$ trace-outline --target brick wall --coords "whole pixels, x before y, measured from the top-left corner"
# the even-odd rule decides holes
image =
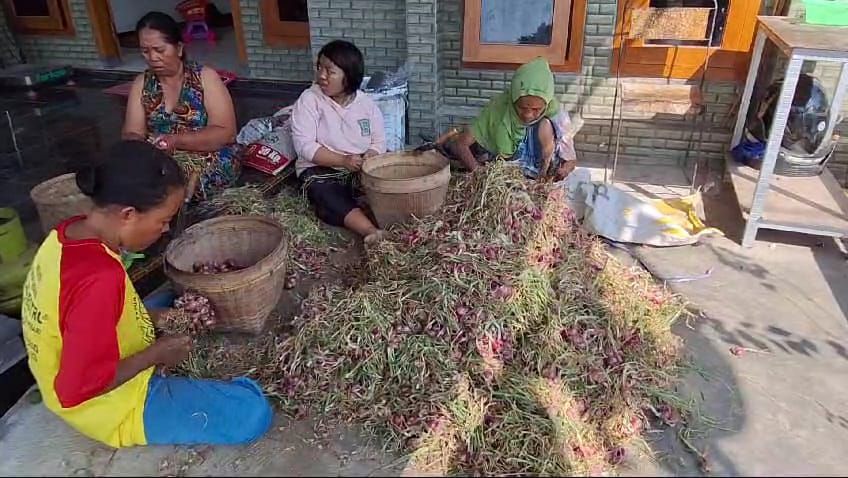
[[[366,63],[366,71],[393,71],[403,64],[407,55],[407,41],[405,0],[308,0],[312,48],[315,55],[326,42],[336,39],[343,39],[353,42],[363,51]]]
[[[307,82],[312,80],[314,70],[310,48],[273,48],[265,44],[262,28],[262,20],[260,14],[260,0],[240,0],[240,4],[248,63],[249,74],[252,78],[265,79],[274,79],[295,82]]]
[[[0,46],[3,46],[0,50],[0,62],[5,66],[9,66],[15,64],[20,63],[20,59],[18,55],[18,49],[17,44],[6,21],[4,8],[0,8]]]
[[[610,73],[612,42],[615,25],[616,0],[589,0],[587,11],[581,74],[555,74],[556,92],[559,99],[572,113],[573,118],[583,118],[584,124],[574,141],[582,160],[602,161],[607,158],[615,79]],[[705,89],[706,112],[696,134],[692,134],[690,124],[681,123],[680,117],[664,115],[646,116],[625,111],[620,152],[627,160],[647,164],[666,164],[682,161],[701,135],[703,157],[718,160],[729,143],[732,119],[728,122],[728,114],[735,99],[737,85],[730,83],[709,83]],[[492,97],[507,87],[512,75],[511,71],[462,68],[461,56],[462,0],[438,0],[438,65],[441,96],[435,119],[438,128],[442,131],[452,125],[467,124]],[[656,80],[627,79],[626,81],[657,82]]]
[[[412,69],[409,80],[409,95],[408,118],[409,134],[407,143],[416,143],[420,141],[419,135],[423,134],[437,136],[437,119],[435,113],[441,102],[442,89],[437,52],[440,26],[437,20],[437,0],[406,0],[406,24],[409,59]]]
[[[90,67],[95,68],[101,65],[91,27],[85,0],[68,0],[70,16],[75,29],[75,36],[19,35],[18,40],[29,63],[43,62],[48,63],[63,63],[78,67]]]

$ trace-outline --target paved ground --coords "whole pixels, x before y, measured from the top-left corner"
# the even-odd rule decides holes
[[[831,239],[766,231],[759,234],[761,241],[748,251],[738,246],[742,223],[732,195],[725,187],[722,195],[706,195],[706,209],[710,224],[720,226],[729,238],[715,238],[695,247],[661,249],[640,247],[633,252],[658,277],[699,274],[713,269],[710,279],[671,285],[699,309],[703,317],[680,329],[704,377],[691,377],[688,386],[704,395],[705,412],[720,422],[706,440],[699,441],[698,446],[706,449],[708,461],[715,475],[843,475],[848,439],[848,337],[848,265],[841,246]],[[666,472],[689,474],[692,468],[680,468],[671,461],[664,466]],[[750,349],[740,358],[729,352],[734,346]]]
[[[316,440],[311,423],[305,422],[293,424],[284,419],[278,419],[270,433],[261,441],[249,447],[154,447],[114,450],[82,437],[53,416],[42,405],[31,405],[24,399],[6,417],[0,427],[0,476],[223,476],[357,476],[399,474],[404,460],[392,462],[375,448],[368,447],[354,430],[335,430],[324,440]]]

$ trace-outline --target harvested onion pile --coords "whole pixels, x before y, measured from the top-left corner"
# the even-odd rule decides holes
[[[160,332],[166,335],[178,335],[182,334],[196,336],[204,333],[208,330],[205,324],[215,321],[215,312],[208,298],[192,291],[188,291],[175,300],[173,306],[165,315],[157,326]]]
[[[682,407],[673,391],[680,364],[678,340],[669,330],[684,306],[640,271],[628,269],[607,255],[599,241],[578,229],[561,189],[525,180],[516,168],[497,163],[453,185],[449,201],[439,214],[391,230],[396,240],[381,243],[369,255],[365,281],[352,287],[332,283],[313,290],[295,323],[296,335],[283,344],[279,361],[280,381],[264,383],[293,415],[308,408],[320,418],[359,422],[387,439],[389,449],[408,449],[417,471],[442,474],[533,475],[602,474],[623,461],[657,411]]]
[[[441,213],[392,229],[392,238],[370,250],[365,271],[355,284],[327,283],[313,289],[294,322],[294,335],[265,336],[238,349],[220,340],[209,343],[190,365],[196,376],[225,378],[248,373],[297,418],[309,412],[321,420],[352,421],[387,439],[387,449],[411,451],[411,465],[419,471],[441,474],[522,475],[604,474],[626,459],[632,446],[653,423],[678,424],[685,419],[685,403],[673,392],[681,365],[678,340],[670,331],[684,305],[639,270],[624,267],[606,254],[601,243],[578,229],[561,189],[525,180],[518,169],[497,163],[455,182]]]
[[[203,274],[213,274],[231,272],[245,269],[245,267],[239,266],[233,259],[228,259],[224,261],[218,261],[198,262],[193,265],[193,272]]]

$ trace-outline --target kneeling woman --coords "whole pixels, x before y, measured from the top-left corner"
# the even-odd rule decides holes
[[[569,123],[568,112],[560,112],[560,106],[555,97],[553,76],[547,61],[542,58],[538,58],[521,66],[515,73],[508,89],[492,99],[482,111],[470,128],[465,130],[456,140],[449,145],[451,154],[460,158],[467,168],[473,172],[482,162],[498,158],[510,159],[516,161],[527,177],[541,179],[562,179],[570,173],[576,165],[573,147],[569,141],[564,141],[565,129]]]
[[[169,224],[185,197],[186,180],[177,162],[145,141],[123,141],[112,148],[100,164],[77,174],[78,187],[96,204],[89,216],[68,219],[51,232],[37,252],[24,288],[23,327],[30,365],[47,407],[82,434],[114,447],[151,444],[244,444],[262,436],[271,424],[272,412],[258,384],[244,377],[229,381],[199,380],[155,374],[156,366],[170,367],[182,362],[191,350],[192,338],[185,336],[155,337],[151,314],[146,310],[122,265],[120,251],[142,251],[168,231]]]
[[[337,40],[329,43],[320,50],[317,61],[316,83],[301,94],[292,111],[292,136],[297,155],[296,172],[319,218],[330,225],[348,228],[365,238],[366,244],[380,239],[383,234],[360,208],[355,199],[351,173],[360,171],[365,160],[386,151],[383,118],[378,106],[359,89],[364,73],[363,56],[359,49],[349,42]]]

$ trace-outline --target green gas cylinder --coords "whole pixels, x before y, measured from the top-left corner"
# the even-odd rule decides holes
[[[17,213],[14,209],[8,207],[0,208],[0,264],[16,262],[19,257],[26,251],[27,247],[26,237],[19,217]]]

